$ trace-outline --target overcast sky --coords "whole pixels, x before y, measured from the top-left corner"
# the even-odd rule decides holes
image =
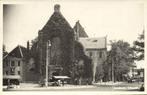
[[[3,11],[4,15],[3,24],[3,32],[4,36],[3,41],[6,46],[6,49],[8,52],[15,48],[18,44],[26,47],[26,42],[31,40],[38,36],[38,31],[41,30],[48,20],[53,13],[54,9],[54,4],[60,4],[61,8],[61,12],[63,16],[64,16],[71,26],[72,27],[74,26],[76,21],[79,20],[89,37],[102,37],[107,35],[108,39],[108,43],[110,39],[111,40],[123,40],[128,42],[132,45],[133,41],[137,39],[138,35],[142,33],[144,25],[144,4],[140,2],[133,2],[121,1],[115,2],[115,0],[110,2],[106,1],[105,2],[99,1],[84,1],[78,2],[76,1],[72,2],[70,1],[66,2],[61,0],[60,2],[48,2],[24,4],[14,4],[4,6]]]

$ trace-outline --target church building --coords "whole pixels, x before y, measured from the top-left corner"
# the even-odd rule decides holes
[[[42,29],[38,31],[38,37],[37,37],[33,40],[32,41],[32,45],[30,45],[29,41],[27,44],[27,48],[23,49],[25,48],[18,46],[17,49],[19,52],[20,58],[17,58],[18,68],[20,64],[22,65],[21,69],[18,69],[21,71],[15,71],[19,74],[16,75],[21,75],[21,78],[22,82],[26,82],[30,81],[35,82],[46,79],[46,75],[48,72],[48,79],[50,79],[54,76],[67,76],[71,78],[71,82],[77,84],[91,84],[93,79],[95,82],[95,78],[96,68],[105,61],[106,57],[107,48],[106,45],[106,37],[98,38],[89,38],[83,27],[80,24],[78,20],[73,28],[72,28],[62,14],[60,10],[60,5],[56,4],[54,7],[54,12],[49,19]],[[22,56],[22,50],[22,49],[25,50],[23,53],[27,55],[26,57]],[[8,57],[4,59],[4,64],[8,63],[7,62]],[[7,70],[3,73],[8,74]],[[14,62],[12,60],[11,64],[13,65]],[[17,59],[12,57],[11,55],[11,59]],[[15,54],[18,55],[18,53]],[[13,67],[15,66],[10,66]]]

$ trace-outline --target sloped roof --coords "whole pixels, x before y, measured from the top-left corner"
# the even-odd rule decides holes
[[[73,30],[70,25],[61,13],[60,10],[60,6],[61,5],[56,5],[55,4],[54,11],[55,10],[54,12],[50,18],[42,29],[44,31],[48,31],[46,32],[50,31],[54,31],[56,30],[60,31],[64,31],[68,32],[69,31],[73,31]],[[59,6],[59,8],[57,8],[59,9],[55,9],[56,7],[57,6]],[[57,10],[58,10],[57,12],[56,10]]]
[[[79,42],[81,42],[81,43],[85,49],[102,49],[106,48],[106,37],[102,37],[100,38],[79,38]]]
[[[88,37],[88,36],[84,29],[79,22],[80,21],[77,21],[73,29],[75,29],[73,30],[79,33],[79,37]]]
[[[9,56],[13,57],[22,58],[27,56],[27,49],[24,47],[19,45],[15,48],[9,53],[5,56],[4,56],[3,60],[4,59]]]

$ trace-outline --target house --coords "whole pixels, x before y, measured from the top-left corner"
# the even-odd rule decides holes
[[[85,31],[84,29],[79,22],[80,21],[77,21],[74,27],[75,36],[75,40],[76,40],[82,44],[83,45],[85,54],[92,59],[93,69],[93,81],[95,81],[96,68],[101,65],[106,61],[107,55],[107,37],[92,38],[88,37],[88,36]]]
[[[17,47],[15,48],[9,53],[5,56],[4,55],[3,62],[3,78],[16,78],[20,80],[20,82],[26,82],[33,81],[37,78],[32,71],[30,71],[31,66],[27,58],[28,58],[28,52],[27,48],[26,48],[22,46],[18,45],[19,46],[15,46]],[[34,79],[31,79],[32,78]]]
[[[23,71],[24,71],[24,67],[23,69],[25,63],[25,59],[27,51],[26,48],[23,47],[19,45],[15,48],[9,53],[5,56],[4,55],[3,62],[3,74],[5,77],[8,76],[13,76],[11,75],[15,76],[19,76],[20,80],[20,81],[24,81],[25,79],[24,80],[24,75],[25,75]]]
[[[135,63],[134,63],[130,65],[129,68],[128,76],[131,78],[137,75],[137,69],[136,71],[137,67]]]

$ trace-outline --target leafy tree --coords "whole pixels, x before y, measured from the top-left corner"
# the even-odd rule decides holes
[[[112,78],[113,81],[121,81],[124,73],[125,75],[129,70],[130,67],[133,62],[133,52],[132,48],[131,48],[129,43],[119,40],[120,41],[111,42],[111,49],[109,52],[108,60],[107,58],[109,64],[111,64]]]
[[[75,47],[74,51],[75,49],[75,54],[74,54],[76,62],[74,64],[72,73],[73,72],[74,72],[74,76],[73,79],[76,79],[79,83],[76,84],[82,84],[80,82],[82,78],[88,79],[88,80],[90,84],[90,78],[92,81],[92,63],[91,65],[92,61],[89,57],[85,55],[83,46],[82,45],[82,44],[76,41],[75,42]]]
[[[103,64],[101,64],[96,67],[96,68],[95,81],[101,81],[102,78],[103,80],[104,74]]]
[[[111,66],[112,68],[110,61],[109,63],[107,59],[106,60],[103,64],[102,64],[104,76],[103,75],[103,80],[104,82],[112,80],[111,79]],[[108,59],[109,53],[109,52],[107,52],[107,57]]]
[[[144,32],[143,30],[142,35],[141,33],[136,41],[135,40],[133,44],[134,44],[133,48],[134,52],[134,56],[135,60],[143,60],[144,58]]]

